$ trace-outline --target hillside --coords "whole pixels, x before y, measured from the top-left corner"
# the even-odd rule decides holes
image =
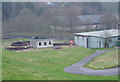
[[[48,4],[43,2],[42,4],[42,2],[38,3],[34,2],[35,3],[27,2],[3,2],[2,5],[3,9],[2,7],[3,15],[3,21],[8,20],[9,18],[17,16],[21,11],[22,9],[27,8],[31,10],[32,12],[38,16],[42,14],[46,9],[46,8],[50,8],[53,7],[57,9],[58,7],[62,9],[64,7],[68,7],[72,6],[73,8],[78,7],[74,12],[78,12],[79,11],[78,15],[79,14],[80,14],[84,13],[82,14],[88,14],[97,13],[109,11],[108,12],[116,13],[118,10],[118,3],[116,2],[90,2],[92,3],[88,2],[78,2],[80,3],[76,2],[78,3],[72,2],[73,3],[67,2],[60,3],[58,2],[54,2],[54,5],[49,6]],[[80,13],[80,7],[84,10],[84,8],[87,10],[85,11],[83,11]],[[88,10],[86,9],[88,7],[92,9]],[[91,11],[94,10],[93,12],[89,13],[87,13]]]
[[[3,17],[2,15],[3,27],[3,31],[2,29],[3,34],[8,34],[8,35],[12,34],[13,35],[18,34],[22,35],[20,34],[30,35],[34,34],[44,36],[49,35],[47,36],[52,36],[52,34],[56,35],[60,35],[60,33],[64,34],[68,34],[80,31],[81,30],[73,30],[74,27],[82,23],[77,21],[79,20],[76,17],[76,16],[81,15],[95,14],[99,14],[103,13],[108,12],[116,13],[117,11],[117,3],[113,3],[107,2],[103,3],[97,2],[81,2],[77,3],[73,2],[72,3],[68,2],[64,3],[66,2],[61,3],[57,2],[52,3],[52,5],[50,5],[46,3],[39,3],[21,2],[3,2],[2,5],[2,11]],[[60,29],[70,29],[70,31],[68,30],[56,30],[56,26],[61,26]],[[62,21],[62,22],[60,21],[59,16],[64,16],[62,17],[64,18],[60,17]],[[52,26],[54,26],[54,30],[50,28],[52,28]],[[64,17],[65,15],[66,17],[66,18]],[[61,27],[63,26],[64,28]]]

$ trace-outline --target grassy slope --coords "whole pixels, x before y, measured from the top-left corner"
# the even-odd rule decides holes
[[[109,68],[118,66],[118,50],[113,50],[108,52],[107,52],[93,59],[92,61],[85,65],[85,66],[90,68],[97,69]]]
[[[71,48],[73,49],[57,50],[52,50],[33,52],[29,52],[19,53],[11,51],[3,50],[3,79],[7,80],[16,79],[27,79],[44,80],[42,79],[51,80],[64,80],[70,79],[68,80],[84,80],[89,79],[87,80],[98,79],[102,79],[100,80],[107,79],[117,79],[117,76],[96,76],[80,75],[76,75],[67,73],[63,71],[64,68],[70,65],[75,63],[80,60],[92,53],[94,52],[93,50],[89,50],[84,48]]]
[[[68,48],[70,49],[58,50],[51,50],[39,51],[33,52],[35,51],[27,52],[20,52],[22,53],[16,52],[5,50],[2,51],[2,55],[3,59],[2,58],[2,63],[3,73],[2,71],[3,76],[2,79],[5,80],[19,80],[17,79],[26,80],[24,79],[29,80],[53,80],[51,79],[56,80],[113,80],[118,79],[118,77],[117,75],[111,76],[97,76],[81,75],[77,75],[64,72],[64,68],[79,61],[89,55],[95,52],[94,51],[94,50],[83,48]],[[9,42],[14,41],[16,40],[14,40],[8,41],[10,40],[4,40],[3,45],[9,44]]]

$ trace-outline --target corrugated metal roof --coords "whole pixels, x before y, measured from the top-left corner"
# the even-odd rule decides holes
[[[87,32],[79,33],[75,33],[75,35],[88,36],[102,37],[109,37],[120,36],[120,30],[116,29],[110,29],[112,30],[107,30],[97,31]]]

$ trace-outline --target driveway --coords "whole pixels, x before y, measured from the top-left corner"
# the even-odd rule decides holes
[[[118,70],[120,67],[116,68],[107,69],[97,70],[92,69],[84,67],[82,67],[94,58],[108,51],[111,51],[109,50],[98,50],[93,54],[91,55],[76,63],[68,67],[64,68],[64,71],[70,73],[77,74],[90,75],[101,75],[105,76],[110,75],[118,75]]]

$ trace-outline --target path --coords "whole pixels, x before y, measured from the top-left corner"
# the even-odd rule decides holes
[[[97,50],[96,53],[93,54],[85,58],[77,63],[74,64],[70,66],[65,68],[64,71],[70,73],[77,74],[90,75],[105,75],[103,76],[110,75],[118,75],[118,70],[120,67],[116,68],[107,69],[97,70],[92,69],[84,67],[82,67],[94,58],[108,51],[111,51],[109,50]]]

